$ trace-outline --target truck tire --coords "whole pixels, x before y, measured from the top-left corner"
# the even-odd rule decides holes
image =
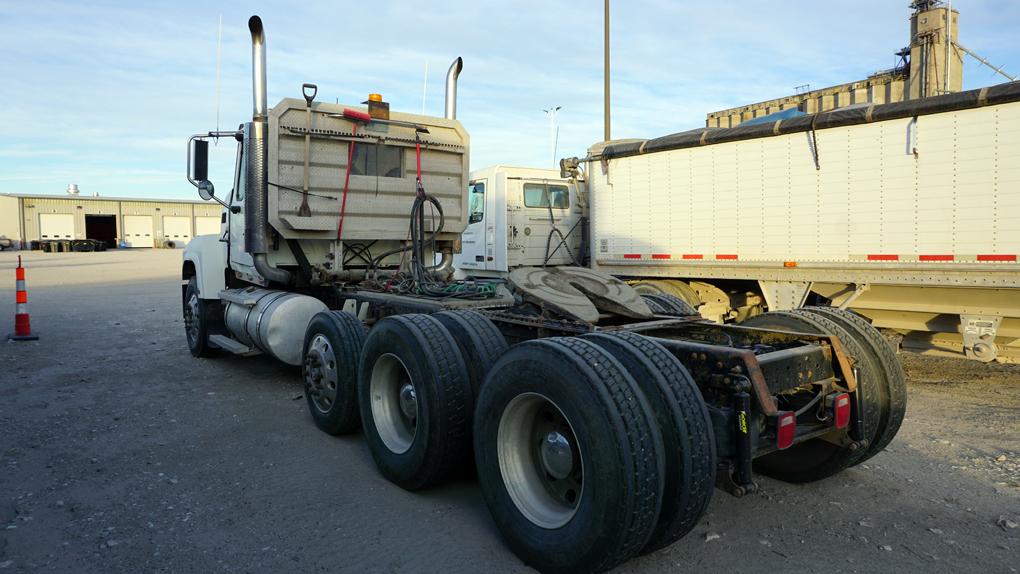
[[[642,281],[636,283],[632,283],[632,287],[640,294],[663,294],[675,296],[682,300],[692,307],[697,308],[702,302],[697,292],[688,284],[679,280],[650,279]]]
[[[467,367],[453,337],[438,319],[428,315],[411,314],[385,317],[372,328],[363,347],[359,371],[358,395],[363,428],[371,453],[381,473],[390,481],[407,490],[417,490],[439,483],[460,471],[465,460],[469,460],[473,398]]]
[[[444,325],[453,337],[467,366],[469,378],[474,396],[476,396],[485,377],[489,370],[503,352],[507,351],[508,345],[499,329],[486,317],[480,313],[470,310],[456,310],[436,313],[432,315]]]
[[[655,306],[662,310],[659,314],[670,316],[681,317],[695,316],[699,315],[697,310],[682,299],[673,295],[665,294],[646,294],[641,296],[650,307]]]
[[[861,380],[857,392],[861,392],[864,410],[865,434],[869,445],[874,444],[883,410],[888,409],[888,401],[880,380],[880,367],[871,355],[851,333],[836,323],[817,314],[798,311],[774,311],[748,319],[741,326],[766,328],[814,334],[830,334],[838,337],[846,350],[856,360],[861,372]],[[820,480],[836,474],[857,463],[868,449],[854,450],[847,446],[841,446],[816,438],[754,460],[754,470],[777,479],[795,483],[802,483]]]
[[[209,335],[220,331],[218,327],[222,326],[222,310],[218,301],[212,301],[199,298],[199,293],[196,278],[191,276],[185,291],[182,314],[186,332],[187,341],[191,354],[196,357],[206,358],[218,356],[222,352],[220,348],[209,342]]]
[[[905,374],[895,352],[887,342],[885,337],[866,320],[853,312],[837,308],[817,306],[804,308],[803,310],[824,316],[839,324],[848,331],[854,334],[865,348],[872,353],[880,368],[888,399],[888,409],[883,411],[875,441],[855,464],[868,460],[887,446],[897,434],[905,417],[907,398]]]
[[[355,315],[340,311],[329,311],[316,314],[309,323],[304,337],[302,371],[306,399],[312,419],[318,428],[331,435],[349,434],[359,429],[361,422],[357,391],[359,362],[367,331],[365,327]]]
[[[497,362],[482,385],[474,420],[474,449],[481,489],[494,521],[512,550],[527,564],[543,572],[602,572],[640,553],[656,527],[664,486],[664,450],[651,405],[626,369],[610,352],[587,340],[563,337],[528,341],[511,347]]]
[[[695,526],[706,510],[713,494],[716,469],[715,439],[709,414],[700,391],[687,370],[677,358],[653,340],[633,333],[598,333],[581,337],[610,352],[632,376],[650,402],[664,446],[664,487],[662,505],[656,528],[641,553],[648,554],[669,546],[684,536]]]

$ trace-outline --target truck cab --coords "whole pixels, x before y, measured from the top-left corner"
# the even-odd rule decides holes
[[[578,194],[578,184],[560,177],[559,170],[496,165],[471,172],[468,190],[468,227],[462,235],[462,251],[454,256],[454,265],[460,277],[493,277],[504,275],[514,268],[526,266],[561,265],[581,265],[582,229],[585,206],[583,194]]]

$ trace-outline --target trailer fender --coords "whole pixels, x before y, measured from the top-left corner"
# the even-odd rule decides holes
[[[183,253],[182,274],[182,279],[186,281],[195,276],[198,289],[198,295],[200,299],[219,299],[219,293],[225,289],[225,276],[224,271],[227,266],[226,245],[220,241],[218,235],[207,235],[194,237],[186,246]]]

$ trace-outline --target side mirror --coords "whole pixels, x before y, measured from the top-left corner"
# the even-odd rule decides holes
[[[194,147],[192,167],[191,179],[200,182],[208,180],[208,157],[209,141],[197,139],[194,142]]]
[[[208,201],[213,200],[215,197],[214,187],[211,181],[205,180],[198,180],[198,192],[200,196],[203,200]]]

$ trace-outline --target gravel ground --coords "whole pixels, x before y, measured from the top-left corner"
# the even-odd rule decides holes
[[[30,308],[39,343],[0,343],[0,571],[111,572],[521,572],[530,572],[501,542],[475,483],[468,480],[416,494],[406,493],[378,476],[361,436],[335,438],[317,431],[308,417],[297,372],[263,357],[196,360],[187,352],[180,315],[179,250],[73,254],[27,253]],[[901,432],[889,448],[865,464],[820,483],[797,486],[759,477],[762,493],[737,500],[717,490],[708,514],[688,537],[669,548],[623,565],[619,572],[722,570],[733,572],[780,571],[891,572],[1016,572],[1020,561],[1020,368],[906,355],[902,357],[909,379],[909,411]],[[0,253],[0,311],[13,315],[14,254]]]

